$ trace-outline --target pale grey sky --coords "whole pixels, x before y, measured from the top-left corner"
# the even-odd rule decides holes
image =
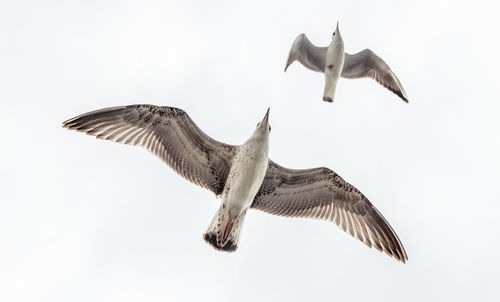
[[[500,105],[497,89],[500,51],[498,5],[495,1],[251,1],[166,1],[0,1],[0,91],[2,136],[0,186],[0,301],[257,301],[335,301],[498,301],[500,297],[499,229]],[[61,121],[79,114],[107,106],[146,103],[182,107],[205,132],[221,141],[236,144],[245,141],[270,105],[271,134],[270,157],[290,168],[329,167],[360,189],[391,223],[408,251],[409,263],[402,264],[344,234],[333,224],[313,220],[282,218],[254,211],[248,213],[238,252],[231,254],[217,252],[201,239],[219,204],[213,194],[189,183],[144,149],[103,141],[61,128]],[[348,53],[370,47],[390,65],[405,87],[411,103],[407,104],[372,80],[340,80],[333,105],[321,101],[324,77],[296,63],[282,73],[293,38],[304,31],[315,45],[327,45],[338,19]]]

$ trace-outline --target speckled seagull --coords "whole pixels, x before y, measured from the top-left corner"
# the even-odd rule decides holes
[[[255,209],[281,216],[318,218],[334,222],[344,230],[360,240],[370,247],[372,246],[404,263],[408,258],[403,246],[393,229],[366,197],[330,169],[322,168],[299,170],[287,169],[268,159],[269,139],[269,109],[249,139],[240,146],[221,143],[206,135],[183,110],[171,107],[161,107],[150,105],[130,105],[103,109],[87,113],[68,120],[63,123],[64,127],[86,133],[97,138],[134,145],[140,145],[151,151],[183,177],[196,184],[210,190],[222,199],[222,203],[203,238],[217,250],[233,251],[237,249],[241,230],[247,209]]]
[[[324,73],[325,77],[325,84],[323,96],[323,100],[327,102],[333,102],[337,83],[340,77],[352,79],[368,77],[372,78],[407,102],[408,100],[406,93],[402,85],[396,76],[385,62],[372,51],[369,48],[355,54],[349,54],[344,52],[344,45],[337,22],[337,27],[332,36],[332,40],[328,47],[318,47],[312,44],[304,33],[300,34],[294,41],[290,51],[285,70],[296,60],[311,70]]]

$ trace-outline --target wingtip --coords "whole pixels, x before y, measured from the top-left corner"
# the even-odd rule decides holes
[[[401,246],[401,250],[396,251],[392,250],[389,250],[382,245],[378,246],[377,247],[377,243],[372,245],[367,245],[369,248],[373,247],[380,252],[380,253],[385,254],[394,259],[404,264],[408,261],[408,257],[405,250],[404,251],[404,247]]]
[[[409,103],[408,97],[405,90],[404,89],[403,87],[401,90],[401,96],[403,100],[407,103]]]
[[[62,124],[62,128],[70,129],[72,121],[72,119],[68,119],[70,120],[63,121]]]
[[[399,95],[403,100],[404,101],[407,103],[409,102],[407,94],[405,90],[397,78],[397,81],[399,85]]]
[[[287,62],[285,67],[284,72],[286,72],[288,68],[293,62],[292,55],[292,51],[291,51],[287,59]]]
[[[395,258],[399,261],[404,264],[406,264],[407,260],[408,262],[408,257],[405,250],[404,249],[403,247],[402,254],[403,254],[402,257],[397,258]]]
[[[393,89],[386,86],[386,88],[387,88],[395,94],[402,100],[406,103],[409,103],[409,101],[405,91],[401,89]]]

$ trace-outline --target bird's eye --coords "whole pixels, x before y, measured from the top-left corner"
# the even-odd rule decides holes
[[[271,126],[269,126],[269,132],[271,132]]]
[[[332,37],[335,36],[335,31],[332,36]]]
[[[330,65],[328,65],[328,67],[330,70],[333,69],[334,65],[332,64]]]
[[[255,126],[258,127],[260,126],[260,122]]]

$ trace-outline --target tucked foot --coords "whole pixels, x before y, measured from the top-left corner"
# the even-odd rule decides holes
[[[329,97],[325,96],[324,98],[323,96],[323,101],[332,103],[333,101],[333,99]]]
[[[208,232],[203,235],[204,240],[209,244],[211,245],[217,250],[229,252],[232,252],[236,250],[238,246],[234,244],[232,240],[228,240],[224,246],[220,246],[218,243],[217,239],[217,235],[214,233]]]

